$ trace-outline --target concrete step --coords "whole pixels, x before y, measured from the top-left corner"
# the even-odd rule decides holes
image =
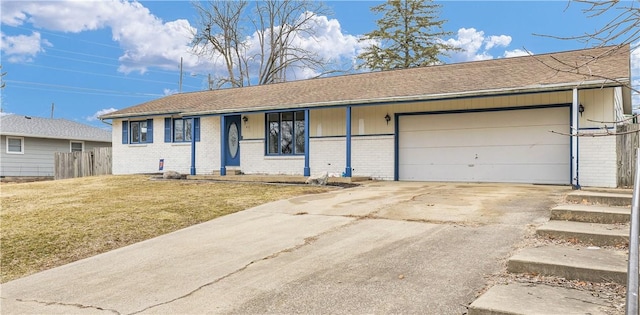
[[[566,221],[561,221],[551,220],[536,230],[537,235],[552,239],[559,239],[567,241],[576,242],[586,245],[605,246],[628,246],[629,240],[629,232],[630,228],[628,224],[608,224],[590,223]]]
[[[628,223],[630,220],[631,207],[613,207],[592,205],[568,204],[554,207],[551,211],[551,220],[562,220],[582,222],[610,224],[621,223]]]
[[[537,274],[560,277],[572,280],[579,280],[595,282],[613,282],[625,285],[626,283],[627,258],[628,254],[623,250],[614,250],[597,248],[593,249],[585,247],[573,247],[553,245],[548,245],[539,247],[523,249],[508,260],[507,270],[512,273],[522,273]]]
[[[607,300],[593,296],[591,292],[539,284],[534,285],[525,283],[514,283],[506,285],[497,285],[491,288],[469,306],[468,315],[509,315],[520,314],[524,315],[543,314],[588,314],[595,315],[616,313],[616,308]]]
[[[632,194],[624,193],[599,192],[597,191],[587,191],[580,190],[569,193],[566,198],[567,202],[582,204],[600,205],[615,206],[630,206],[631,204]]]

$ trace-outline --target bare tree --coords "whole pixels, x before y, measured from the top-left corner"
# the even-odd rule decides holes
[[[199,15],[199,19],[198,24],[202,27],[193,36],[192,44],[193,52],[199,56],[213,58],[222,58],[228,76],[216,80],[216,86],[219,87],[228,84],[232,87],[244,86],[244,79],[247,75],[246,64],[244,57],[245,48],[242,36],[243,14],[248,2],[240,0],[241,1],[222,1],[194,2],[193,5]]]
[[[554,36],[549,36],[556,38],[568,40],[576,40],[597,46],[608,46],[615,43],[619,46],[636,43],[640,38],[640,8],[636,1],[604,0],[600,1],[594,0],[570,0],[567,7],[568,8],[572,2],[587,6],[581,10],[589,18],[601,17],[608,13],[612,13],[613,17],[602,26],[593,31],[578,35],[566,37]]]
[[[213,58],[217,61],[221,58],[225,67],[225,73],[216,79],[217,88],[225,86],[236,87],[267,84],[286,81],[288,76],[297,69],[307,68],[322,75],[341,70],[332,68],[332,62],[321,57],[316,53],[299,45],[299,39],[302,35],[313,39],[317,15],[327,14],[327,10],[321,2],[305,0],[298,1],[290,0],[272,0],[252,2],[256,5],[250,10],[249,2],[242,0],[236,1],[211,0],[205,3],[195,2],[194,6],[199,15],[199,30],[194,33],[192,42],[193,52],[199,56]]]
[[[589,71],[590,65],[601,59],[618,53],[621,49],[636,48],[640,39],[640,9],[636,0],[631,1],[609,0],[570,0],[567,5],[567,9],[574,3],[585,6],[581,11],[589,18],[594,18],[603,17],[611,12],[612,17],[601,26],[597,28],[592,32],[586,32],[582,34],[570,36],[561,36],[542,34],[534,34],[539,36],[548,37],[564,40],[572,40],[581,42],[588,46],[601,47],[610,46],[610,48],[598,55],[592,56],[587,56],[578,62],[569,63],[553,58],[554,63],[552,64],[539,59],[543,63],[550,68],[559,72],[588,75],[618,83],[627,87],[635,93],[640,93],[640,91],[632,86],[632,82],[621,82],[613,78],[603,77]]]

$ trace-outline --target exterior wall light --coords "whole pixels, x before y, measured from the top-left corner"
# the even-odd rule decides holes
[[[388,115],[390,114],[386,114],[386,116],[384,118],[387,124],[388,125],[391,119],[392,118]]]
[[[247,116],[243,116],[242,119],[246,124],[248,121],[248,117]]]
[[[582,117],[583,113],[585,110],[584,106],[581,104],[580,104],[578,109],[578,113],[579,112],[581,117]]]

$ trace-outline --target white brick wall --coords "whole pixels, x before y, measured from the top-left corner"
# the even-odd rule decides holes
[[[330,174],[336,174],[339,176],[345,171],[346,165],[346,141],[344,137],[328,137],[326,138],[314,138],[310,139],[310,165],[311,173],[314,174],[321,173],[326,171]]]
[[[578,167],[579,183],[581,186],[602,187],[617,187],[617,177],[616,137],[612,136],[606,137],[579,137],[579,156]],[[581,130],[581,132],[591,132],[587,130]],[[602,132],[597,129],[592,132]]]
[[[185,174],[189,174],[191,165],[191,143],[164,143],[164,117],[158,117],[154,119],[153,137],[154,142],[147,144],[122,144],[122,121],[116,120],[113,124],[113,166],[112,170],[113,174],[158,173],[159,159],[164,159],[164,170],[173,170]],[[209,174],[220,167],[219,118],[215,117],[202,117],[200,124],[200,141],[196,143],[196,168],[197,174]]]
[[[381,180],[394,180],[394,166],[395,162],[394,149],[394,136],[368,136],[366,137],[356,137],[352,138],[352,160],[353,176],[366,176]]]
[[[242,140],[240,143],[240,158],[241,160],[240,164],[242,172],[246,174],[261,174],[284,175],[302,175],[304,171],[304,156],[265,156],[264,140]]]
[[[352,137],[352,160],[353,176],[366,176],[378,179],[393,180],[394,174],[394,136],[369,136],[367,137]],[[304,156],[289,156],[277,157],[264,155],[264,140],[242,140],[241,145],[241,169],[246,174],[275,174],[302,175],[304,171]],[[346,143],[344,137],[329,137],[325,138],[310,138],[310,168],[312,174],[320,173],[325,171],[331,174],[341,174],[345,171],[346,161]]]

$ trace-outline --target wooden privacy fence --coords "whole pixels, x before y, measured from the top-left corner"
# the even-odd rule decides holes
[[[58,152],[54,153],[54,179],[60,179],[80,177],[90,176],[111,174],[112,168],[112,147],[102,147],[100,148],[95,148],[91,151],[81,152],[68,152],[70,153]]]
[[[617,153],[618,165],[617,169],[618,187],[632,187],[634,184],[634,178],[636,170],[635,168],[637,156],[636,156],[639,145],[640,135],[638,131],[640,131],[640,124],[627,124],[617,126],[616,132],[618,133],[617,138]]]

